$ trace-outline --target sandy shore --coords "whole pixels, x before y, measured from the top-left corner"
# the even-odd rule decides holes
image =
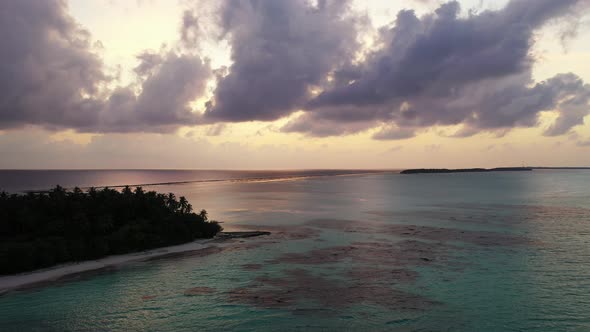
[[[36,285],[42,285],[63,279],[68,276],[116,267],[135,262],[139,262],[161,257],[197,251],[213,247],[223,241],[238,238],[243,238],[270,234],[266,232],[233,232],[220,234],[222,236],[212,239],[201,239],[188,243],[172,246],[159,248],[147,251],[118,255],[109,256],[96,260],[58,265],[53,267],[20,274],[4,276],[0,276],[0,295],[4,294],[10,291],[32,287]]]

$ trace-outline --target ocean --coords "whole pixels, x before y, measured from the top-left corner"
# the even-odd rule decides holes
[[[317,330],[406,331],[590,331],[590,170],[539,170],[524,172],[401,175],[395,172],[309,171],[270,172],[198,171],[0,171],[0,188],[12,192],[47,189],[58,183],[65,187],[112,186],[143,183],[145,189],[184,195],[196,209],[205,209],[228,230],[271,230],[270,236],[239,240],[221,250],[209,250],[196,254],[130,264],[116,269],[83,275],[46,286],[0,295],[0,331],[192,331],[219,330],[264,331]]]

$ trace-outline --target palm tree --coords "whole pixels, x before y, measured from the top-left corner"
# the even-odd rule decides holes
[[[170,210],[175,211],[178,207],[175,195],[173,193],[169,193],[167,199],[167,203]]]
[[[189,207],[190,205],[184,196],[181,196],[179,200],[180,212],[183,214],[188,213],[190,212]]]
[[[141,186],[137,186],[139,187],[136,187],[135,192],[136,195],[140,196],[144,194],[145,193],[142,187]]]
[[[51,195],[56,196],[66,196],[64,195],[68,192],[62,186],[58,185],[56,185],[56,186],[54,189],[50,190],[50,197]]]
[[[10,194],[0,191],[0,274],[16,273],[49,266],[54,264],[78,260],[93,259],[111,254],[119,254],[180,243],[203,237],[210,238],[223,229],[215,221],[208,221],[207,211],[203,210],[198,214],[192,213],[192,206],[185,197],[176,198],[174,194],[161,194],[136,188],[134,193],[127,188],[122,190],[89,188],[86,193],[78,189],[66,190],[61,186],[47,192],[22,194]]]
[[[122,191],[122,192],[125,196],[129,196],[133,193],[132,192],[129,186],[125,186],[123,190]]]

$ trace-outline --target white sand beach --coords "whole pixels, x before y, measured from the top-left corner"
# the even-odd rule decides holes
[[[200,239],[192,242],[173,246],[159,248],[147,251],[118,255],[109,256],[96,260],[73,263],[67,263],[48,268],[20,274],[4,276],[0,277],[0,295],[9,291],[28,287],[38,283],[44,283],[58,280],[64,277],[80,273],[98,270],[110,267],[115,267],[134,262],[138,262],[167,255],[192,252],[208,248],[213,246],[213,239]]]

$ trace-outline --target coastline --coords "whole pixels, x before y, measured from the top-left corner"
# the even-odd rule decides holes
[[[119,267],[133,263],[146,261],[159,258],[168,258],[173,256],[186,254],[216,247],[217,244],[234,239],[254,237],[271,234],[268,232],[225,232],[214,238],[210,239],[199,239],[192,242],[172,246],[156,248],[149,250],[126,254],[108,256],[95,260],[66,263],[47,268],[18,274],[10,275],[0,276],[0,296],[4,295],[12,291],[44,286],[76,275]]]

